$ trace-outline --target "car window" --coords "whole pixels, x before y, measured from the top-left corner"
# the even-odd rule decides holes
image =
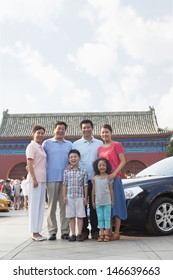
[[[136,177],[147,176],[160,176],[169,175],[173,175],[173,157],[168,157],[146,168],[137,174],[136,173]]]

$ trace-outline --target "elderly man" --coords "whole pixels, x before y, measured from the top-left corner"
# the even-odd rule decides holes
[[[63,199],[63,175],[64,171],[68,164],[68,154],[72,147],[72,143],[69,141],[64,139],[67,126],[66,122],[58,121],[54,127],[54,137],[50,139],[45,140],[43,143],[43,147],[47,155],[47,185],[48,207],[48,216],[47,221],[48,227],[48,231],[50,235],[49,240],[56,240],[56,236],[58,231],[57,221],[56,216],[57,202],[59,202],[60,213],[61,235],[61,239],[69,239],[69,220],[65,216],[65,205]]]

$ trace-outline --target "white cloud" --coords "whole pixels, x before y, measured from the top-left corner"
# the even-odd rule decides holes
[[[23,45],[23,43],[18,41],[15,45],[14,48],[12,48],[8,46],[1,49],[2,53],[10,55],[17,60],[23,65],[23,69],[28,72],[31,76],[40,81],[48,91],[50,95],[50,93],[55,90],[56,86],[57,86],[58,80],[61,80],[61,74],[51,65],[45,65],[43,59],[38,50],[32,50],[29,44],[27,45]]]
[[[135,14],[131,15],[127,15],[124,21],[123,34],[121,38],[122,44],[127,53],[134,59],[142,61],[144,63],[153,63],[157,64],[161,63],[165,61],[170,61],[170,57],[172,57],[173,39],[173,19],[170,17],[166,17],[162,19],[156,20],[145,20]]]
[[[58,111],[63,111],[62,107],[72,111],[84,110],[86,109],[86,103],[92,104],[91,93],[87,89],[83,89],[79,88],[75,85],[74,81],[67,77],[59,70],[51,64],[46,64],[43,58],[38,50],[33,50],[29,45],[25,45],[21,42],[16,42],[14,48],[7,46],[3,48],[0,48],[0,52],[9,56],[18,61],[25,72],[28,73],[33,80],[33,84],[39,82],[42,88],[42,92],[35,96],[35,90],[29,94],[27,90],[25,94],[25,99],[27,103],[33,106],[34,103],[38,103],[41,94],[42,101],[48,97],[52,101],[57,103],[57,107]],[[56,104],[52,105],[56,107]]]
[[[156,63],[158,64],[166,61],[169,62],[171,57],[173,57],[172,53],[173,45],[173,21],[172,17],[168,16],[154,20],[150,19],[145,20],[142,16],[137,14],[133,8],[129,6],[123,6],[123,2],[111,0],[107,1],[98,1],[100,0],[93,1],[87,0],[88,4],[81,14],[82,18],[83,17],[91,23],[94,30],[96,42],[93,42],[92,46],[95,50],[96,53],[100,53],[100,44],[103,44],[110,48],[110,52],[115,52],[115,57],[117,57],[120,48],[125,51],[126,54],[136,61],[140,61],[143,63]],[[88,68],[88,64],[93,60],[93,56],[87,56],[87,61],[81,57],[90,52],[90,44],[85,43],[82,47],[81,45],[75,57],[79,60],[79,65],[86,69],[89,74],[93,75],[93,69]],[[106,52],[103,48],[102,53],[103,58]],[[92,16],[88,16],[90,13]]]
[[[85,43],[83,47],[79,49],[77,55],[75,56],[69,55],[69,58],[77,64],[77,67],[83,68],[89,74],[93,76],[100,77],[100,78],[109,76],[111,72],[114,68],[116,63],[116,54],[113,49],[112,50],[109,46],[102,44],[97,44]]]
[[[62,104],[66,109],[68,111],[86,111],[86,106],[88,111],[89,107],[88,105],[90,104],[90,111],[92,111],[92,100],[91,95],[89,91],[85,89],[78,89],[70,88],[70,87],[66,90],[68,90],[68,94],[69,95],[65,94],[62,96]]]
[[[122,90],[123,93],[126,93],[131,94],[131,98],[133,95],[133,99],[137,91],[139,91],[139,90],[141,86],[141,82],[144,76],[145,72],[145,70],[143,66],[141,65],[136,65],[134,66],[125,66],[123,70],[124,74],[123,73],[123,77],[120,82],[120,86]]]
[[[28,112],[34,112],[99,111],[147,110],[150,105],[160,109],[156,112],[166,120],[168,126],[172,125],[172,118],[167,118],[168,110],[165,115],[165,107],[172,111],[171,105],[172,91],[171,86],[172,68],[171,64],[173,39],[173,27],[171,14],[165,6],[169,1],[154,0],[152,4],[152,9],[148,10],[143,1],[97,0],[74,1],[60,0],[19,0],[0,0],[0,23],[2,23],[2,31],[3,39],[0,44],[1,65],[0,90],[3,94],[3,100],[1,97],[1,110],[8,108],[13,111]],[[58,30],[58,34],[51,31]],[[163,13],[159,11],[163,7]]]
[[[166,123],[169,124],[169,128],[172,128],[173,130],[173,113],[172,109],[173,99],[173,86],[172,86],[169,91],[168,93],[161,97],[161,98],[157,107],[157,111],[159,120],[159,125],[164,128]],[[164,123],[163,121],[164,119]]]
[[[63,6],[64,0],[46,0],[42,1],[38,0],[12,0],[14,1],[8,0],[0,0],[0,20],[3,21],[5,20],[21,22],[30,22],[35,25],[44,26],[49,25],[53,25],[53,21],[58,17],[62,10]]]
[[[95,0],[97,1],[88,0],[86,6],[79,15],[88,22],[92,28],[92,31],[95,36],[92,41],[81,44],[75,54],[70,54],[69,57],[78,67],[78,71],[83,70],[92,77],[96,77],[99,82],[102,89],[102,96],[104,99],[104,110],[119,110],[142,110],[149,106],[160,106],[161,97],[170,86],[166,82],[170,78],[171,72],[167,71],[168,76],[166,77],[165,71],[170,67],[171,59],[173,55],[172,51],[173,47],[173,18],[167,15],[163,17],[144,18],[142,14],[138,14],[132,6],[123,5],[122,1],[110,0],[106,1],[102,0]],[[156,69],[160,67],[160,72]],[[170,101],[172,93],[169,95]],[[164,87],[160,86],[163,82]]]

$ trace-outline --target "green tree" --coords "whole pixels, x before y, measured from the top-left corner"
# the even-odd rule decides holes
[[[166,148],[166,151],[167,157],[173,156],[173,139],[172,137],[169,143]]]

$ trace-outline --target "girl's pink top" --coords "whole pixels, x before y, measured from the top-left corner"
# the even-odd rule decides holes
[[[120,163],[119,155],[120,153],[124,153],[124,149],[121,143],[117,142],[114,142],[113,144],[107,147],[101,146],[98,149],[98,155],[99,159],[101,157],[108,159],[112,167],[112,172],[116,170]],[[116,177],[120,177],[121,176],[121,172],[119,171],[116,176]]]

